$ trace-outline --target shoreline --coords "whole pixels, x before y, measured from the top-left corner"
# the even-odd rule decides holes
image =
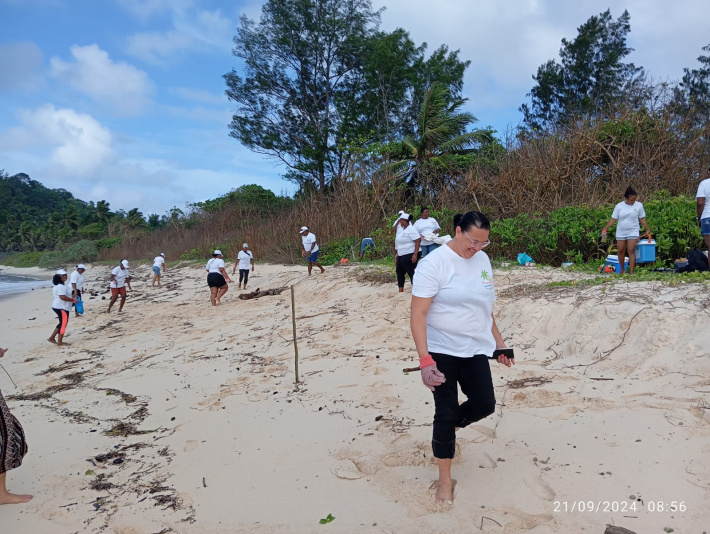
[[[710,450],[710,411],[698,401],[710,387],[710,352],[705,336],[707,295],[700,284],[675,287],[628,280],[612,289],[559,287],[525,296],[525,290],[547,282],[576,279],[581,275],[550,268],[494,270],[493,277],[499,296],[494,309],[502,334],[518,355],[513,369],[491,363],[497,403],[495,414],[458,432],[454,474],[458,482],[454,506],[436,505],[430,486],[437,476],[430,445],[433,401],[417,374],[401,371],[416,364],[407,311],[411,285],[400,295],[394,284],[374,285],[358,281],[359,266],[326,269],[326,274],[307,277],[305,266],[259,265],[249,279],[249,291],[295,285],[300,384],[295,386],[290,292],[242,301],[233,283],[219,307],[211,308],[202,266],[167,269],[162,288],[151,288],[151,266],[132,267],[133,285],[122,314],[105,314],[107,265],[87,270],[85,286],[97,296],[85,299],[85,318],[69,318],[66,349],[45,342],[57,319],[50,311],[51,291],[35,291],[17,302],[0,301],[1,346],[10,348],[2,362],[19,387],[15,389],[1,372],[0,385],[11,410],[25,428],[30,449],[21,467],[8,473],[8,488],[36,496],[28,505],[0,508],[0,524],[31,534],[99,533],[146,534],[170,530],[179,534],[263,533],[320,533],[326,528],[338,533],[463,532],[481,524],[483,516],[496,520],[507,534],[600,531],[610,522],[639,533],[659,529],[659,514],[642,507],[630,514],[630,494],[647,501],[685,501],[686,512],[663,515],[663,522],[679,531],[702,531],[707,524],[707,454]],[[556,513],[555,501],[626,501],[627,511],[600,513]],[[330,513],[337,519],[325,527],[318,522]]]

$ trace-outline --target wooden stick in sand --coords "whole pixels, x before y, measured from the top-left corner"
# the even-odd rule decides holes
[[[297,385],[299,383],[298,360],[297,335],[296,325],[295,296],[294,287],[295,286],[291,285],[291,295],[292,313],[293,335],[294,346],[295,356],[295,381]]]
[[[419,367],[414,367],[412,368],[404,368],[402,371],[405,373],[420,371],[422,369]]]

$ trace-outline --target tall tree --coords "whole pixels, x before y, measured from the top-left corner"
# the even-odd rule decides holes
[[[528,95],[531,99],[530,105],[524,104],[519,108],[524,116],[524,124],[529,130],[543,129],[556,124],[563,124],[576,115],[590,116],[609,103],[634,93],[643,81],[643,70],[632,63],[624,63],[623,59],[634,50],[627,45],[627,36],[630,31],[630,16],[627,10],[616,20],[612,19],[612,13],[608,10],[590,18],[578,28],[578,36],[573,40],[562,39],[559,63],[551,59],[539,67],[534,79],[536,84]]]
[[[701,126],[710,120],[710,43],[702,48],[703,52],[708,52],[708,55],[700,55],[697,59],[700,64],[700,68],[694,69],[684,68],[684,74],[682,80],[674,90],[674,96],[673,101],[677,110],[680,110],[682,114],[693,119],[696,125]]]

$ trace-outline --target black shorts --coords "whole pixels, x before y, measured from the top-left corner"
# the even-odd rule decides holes
[[[207,279],[207,283],[210,288],[215,287],[220,288],[226,285],[226,281],[224,277],[221,273],[213,273],[208,273]]]

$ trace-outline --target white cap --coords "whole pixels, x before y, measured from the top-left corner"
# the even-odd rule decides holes
[[[222,255],[221,251],[219,250],[215,250],[213,253],[213,255]]]
[[[121,263],[121,264],[124,268],[128,268],[129,264],[130,263],[126,260],[122,260]]]
[[[397,225],[399,220],[401,217],[405,212],[402,210],[401,209],[398,213],[399,216],[395,221],[392,226],[393,227]]]
[[[410,215],[404,212],[401,212],[400,215],[399,219],[403,219],[408,221],[410,216]]]
[[[248,248],[248,244],[247,243],[243,243],[243,248]]]
[[[300,233],[302,233],[308,230],[309,228],[306,226],[302,226],[299,232]]]
[[[58,275],[67,275],[67,273],[64,269],[60,269],[55,273]]]
[[[165,253],[162,253],[161,251],[160,256],[165,257]]]
[[[78,265],[77,266],[77,270],[80,269],[86,269],[86,266],[84,264],[80,264]]]

